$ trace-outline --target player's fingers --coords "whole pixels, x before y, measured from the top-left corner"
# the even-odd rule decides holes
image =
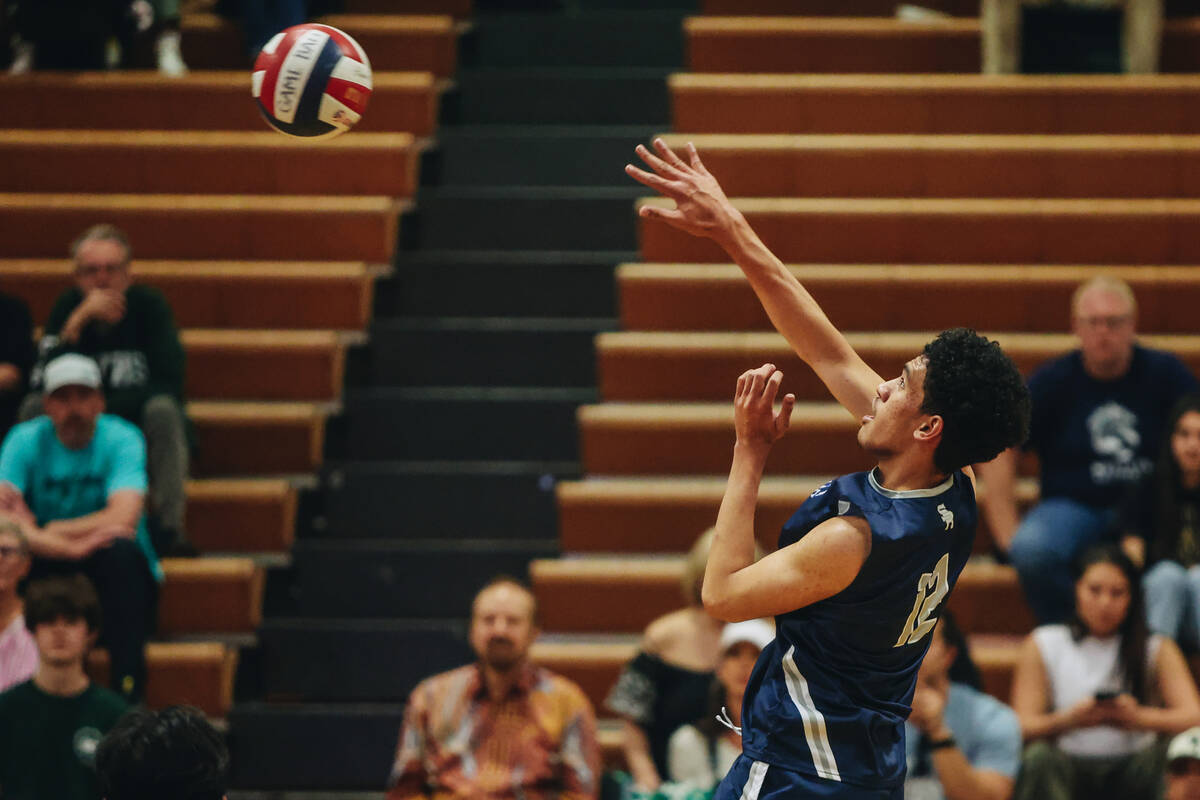
[[[684,173],[670,163],[656,155],[643,145],[639,144],[636,149],[637,153],[645,163],[651,167],[655,172],[668,178],[676,178],[681,177]]]
[[[763,395],[766,401],[773,404],[776,397],[783,378],[783,373],[779,370],[775,370],[768,375]]]
[[[750,372],[746,372],[738,377],[735,392],[735,400],[740,400],[744,395]]]
[[[681,186],[657,174],[645,171],[631,164],[627,164],[625,170],[628,175],[639,182],[668,196],[675,197],[682,197],[684,193]]]
[[[690,164],[692,168],[701,173],[706,175],[710,174],[702,162],[694,143],[688,142],[687,146]]]
[[[796,402],[796,398],[794,394],[788,393],[783,399],[780,412],[778,418],[778,430],[780,435],[787,431],[790,425],[790,421]]]
[[[666,143],[661,137],[657,137],[653,140],[653,144],[656,150],[670,165],[679,170],[685,172],[688,170],[688,166]]]
[[[640,216],[645,219],[661,221],[679,229],[687,231],[688,229],[685,215],[677,209],[667,208],[663,208],[658,206],[644,205],[639,210]]]

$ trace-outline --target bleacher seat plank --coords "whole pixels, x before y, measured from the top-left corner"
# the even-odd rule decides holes
[[[689,549],[699,534],[714,524],[726,484],[725,477],[607,478],[558,482],[555,492],[559,518],[559,541],[564,552],[597,554],[612,553],[682,553]],[[832,476],[771,477],[765,478],[760,488],[755,520],[757,540],[773,546],[784,523],[809,495]],[[1017,494],[1020,505],[1025,508],[1037,498],[1037,481],[1025,478],[1018,481]],[[991,548],[991,538],[985,520],[981,518],[976,540],[976,551],[984,552]],[[986,496],[987,486],[980,482],[979,497]]]
[[[338,262],[157,261],[136,259],[133,268],[133,280],[160,289],[171,305],[177,325],[188,327],[223,328],[228,327],[290,329],[302,328],[361,329],[369,319],[373,292],[373,276],[366,263]],[[46,321],[56,297],[73,283],[71,262],[59,259],[0,260],[0,280],[8,291],[26,300],[36,323]]]
[[[980,21],[976,18],[913,20],[879,17],[695,17],[685,20],[689,69],[694,72],[729,73],[977,73],[981,67]],[[1200,65],[1200,18],[1166,20],[1163,30],[1161,66],[1164,73],[1196,72]],[[859,10],[847,8],[842,13]]]
[[[212,131],[270,131],[250,94],[250,69],[231,71],[194,71],[184,78],[169,78],[150,71],[128,71],[65,73],[44,72],[21,76],[0,75],[0,107],[13,110],[4,121],[5,128]],[[376,72],[373,77],[373,95],[357,131],[372,132],[408,132],[421,138],[435,131],[438,100],[438,78],[427,72]]]
[[[0,130],[0,192],[80,192],[263,194],[375,195],[410,197],[416,186],[421,144],[409,133],[359,133],[330,140],[311,141],[270,132],[41,130]]]
[[[1200,76],[1128,75],[1111,76],[879,75],[800,75],[677,73],[670,77],[674,130],[701,133],[900,133],[1095,134],[1099,133],[1168,134],[1200,133]]]
[[[138,255],[153,258],[358,260],[388,264],[394,251],[398,218],[406,203],[386,197],[336,197],[240,195],[34,194],[0,193],[0,256],[8,258],[58,257],[79,232],[101,220],[120,226],[136,244]]]
[[[276,479],[212,479],[189,481],[187,485],[187,529],[190,540],[203,553],[286,553],[290,548],[294,537],[297,502],[297,491],[289,482]]]
[[[234,681],[238,657],[237,651],[219,642],[151,642],[146,645],[147,674],[145,703],[149,708],[161,708],[171,705],[184,704],[196,707],[211,717],[223,718],[232,706]],[[110,673],[110,658],[106,650],[97,649],[88,654],[87,669],[90,677],[99,684],[107,686]]]
[[[676,149],[693,141],[708,168],[732,197],[1122,197],[1200,197],[1200,136],[891,135],[810,135],[754,134],[704,135],[670,134],[663,137]]]
[[[600,395],[607,401],[728,400],[738,375],[770,361],[786,373],[782,391],[794,393],[800,400],[826,400],[830,395],[815,373],[798,358],[782,336],[773,333],[713,332],[620,332],[598,334],[596,341]],[[851,346],[885,379],[899,374],[906,362],[921,352],[924,346],[938,334],[933,332],[846,333]],[[1005,333],[981,331],[989,338],[998,341],[1023,374],[1029,376],[1039,365],[1079,347],[1077,337],[1067,334]],[[1140,337],[1143,345],[1177,353],[1193,371],[1200,375],[1200,335],[1151,335]]]
[[[769,247],[783,260],[799,262],[922,263],[1188,264],[1200,262],[1200,239],[1192,234],[1200,225],[1200,199],[926,199],[752,198],[733,200]],[[693,237],[668,225],[638,217],[642,255],[648,261],[724,262],[729,258],[712,240]],[[673,208],[666,198],[645,198],[642,203]]]
[[[320,406],[310,403],[288,402],[266,403],[197,401],[188,403],[188,414],[195,427],[197,445],[192,467],[193,475],[204,476],[296,474],[310,472],[321,463],[325,415]]]
[[[582,458],[585,473],[596,475],[646,475],[727,474],[734,440],[732,402],[722,403],[610,403],[582,406],[578,412]],[[860,423],[841,407],[831,403],[798,403],[793,414],[790,432],[774,446],[769,470],[779,473],[806,474],[838,474],[868,469],[874,462],[858,447],[855,437]]]
[[[345,359],[345,348],[339,333],[331,331],[218,330],[185,330],[181,336],[187,355],[187,395],[194,399],[313,400],[332,400],[340,395]]]
[[[794,265],[789,268],[808,288],[840,330],[903,330],[917,320],[932,330],[966,325],[980,329],[1020,332],[1060,332],[1068,329],[1070,298],[1079,284],[1102,273],[1120,276],[1131,285],[1139,302],[1138,329],[1162,333],[1195,333],[1195,309],[1200,307],[1200,277],[1195,266],[1138,266],[1134,267],[971,265],[906,266],[884,265]],[[618,267],[622,327],[628,330],[772,330],[771,324],[738,266],[723,264],[630,264]]]
[[[917,22],[887,18],[851,17],[695,17],[684,20],[689,70],[704,73],[771,73],[775,72],[834,73],[977,73],[981,68],[979,22],[975,19],[941,19]]]
[[[685,605],[679,586],[683,565],[683,557],[596,557],[534,560],[530,566],[531,583],[539,604],[543,630],[558,633],[638,633],[655,618]],[[1023,597],[1015,571],[1010,567],[973,560],[964,568],[948,601],[964,631],[971,633],[1022,635],[1032,630],[1034,622]]]
[[[261,619],[265,572],[249,558],[220,558],[206,557],[191,559],[163,559],[162,564],[166,577],[160,587],[158,629],[160,635],[204,633],[246,633],[255,631]]]
[[[385,15],[361,14],[340,14],[324,16],[313,20],[344,30],[366,50],[373,70],[430,72],[440,77],[450,77],[455,69],[457,39],[453,17],[441,15],[404,15],[394,13]],[[235,22],[214,14],[192,13],[181,18],[182,50],[185,62],[194,70],[244,70],[250,67],[240,26]]]

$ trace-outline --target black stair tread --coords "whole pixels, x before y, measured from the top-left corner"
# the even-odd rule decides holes
[[[526,186],[516,185],[494,186],[469,186],[457,185],[422,188],[418,198],[418,207],[424,209],[427,203],[462,200],[508,201],[516,200],[535,201],[592,200],[632,201],[647,195],[648,190],[625,177],[630,185],[620,186]],[[623,174],[623,165],[619,163],[613,166],[614,173]]]
[[[610,67],[627,66],[649,66],[672,67],[683,61],[684,39],[681,10],[648,9],[632,15],[627,11],[596,9],[568,15],[551,15],[531,13],[477,14],[471,31],[462,41],[460,68],[484,66],[499,67],[536,65],[565,67],[580,66]]]
[[[595,388],[551,387],[456,386],[437,386],[433,387],[383,387],[357,388],[347,391],[344,397],[344,405],[360,402],[431,402],[450,401],[479,403],[510,404],[591,403],[596,401],[598,395]]]
[[[491,250],[469,249],[460,250],[428,248],[400,253],[395,266],[399,270],[418,267],[457,265],[478,266],[536,265],[542,268],[552,268],[560,266],[592,265],[600,266],[638,260],[640,254],[635,250],[589,250],[585,251],[538,249],[495,251]]]

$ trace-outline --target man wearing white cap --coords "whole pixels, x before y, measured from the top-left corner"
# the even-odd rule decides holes
[[[1167,753],[1167,765],[1165,781],[1165,800],[1200,800],[1200,727],[1195,727],[1180,733],[1171,740]]]
[[[147,484],[144,439],[137,427],[105,411],[99,367],[89,357],[68,353],[52,360],[45,368],[43,387],[44,415],[15,426],[0,447],[0,510],[20,524],[35,557],[31,577],[78,573],[86,574],[96,587],[104,617],[104,642],[110,653],[113,688],[135,703],[142,697],[145,676],[144,645],[152,626],[157,579],[162,575],[145,525],[143,506]]]

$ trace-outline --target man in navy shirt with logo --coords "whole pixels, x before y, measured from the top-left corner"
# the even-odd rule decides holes
[[[1016,568],[1032,610],[1041,624],[1065,621],[1073,609],[1073,562],[1085,548],[1114,533],[1115,509],[1129,487],[1151,470],[1161,446],[1168,411],[1182,395],[1197,389],[1196,379],[1179,357],[1135,344],[1136,301],[1127,283],[1102,275],[1077,288],[1072,304],[1072,325],[1081,347],[1040,367],[1029,380],[1032,408],[1030,435],[1026,447],[1039,455],[1041,472],[1040,502],[1018,523],[1014,491],[1017,457],[1015,449],[979,468],[989,491],[983,508],[1000,549],[1005,551]]]
[[[726,622],[775,615],[777,638],[764,649],[747,686],[742,715],[743,752],[716,791],[715,800],[750,800],[784,796],[900,800],[906,768],[904,722],[909,714],[919,667],[941,608],[971,552],[977,517],[971,462],[987,460],[1025,438],[1029,399],[1018,371],[997,345],[964,328],[944,332],[906,363],[901,374],[886,382],[861,359],[791,272],[761,242],[689,145],[686,162],[656,139],[657,156],[642,146],[637,151],[653,173],[627,166],[628,174],[674,201],[676,208],[646,203],[640,214],[719,243],[742,269],[776,327],[846,409],[860,420],[857,442],[879,462],[873,471],[843,476],[817,489],[785,525],[776,552],[754,562],[754,512],[764,467],[772,446],[786,431],[796,397],[786,394],[779,412],[773,406],[784,376],[770,364],[743,374],[737,381],[732,465],[705,574],[702,596],[706,610]]]

